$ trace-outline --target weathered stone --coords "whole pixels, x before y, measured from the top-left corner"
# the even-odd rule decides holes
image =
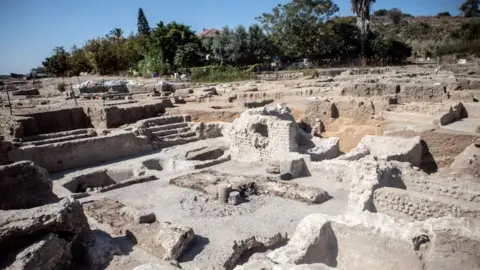
[[[21,95],[28,96],[33,96],[38,95],[40,94],[38,90],[39,89],[33,88],[31,89],[24,89],[20,90],[12,91],[12,95],[15,96],[23,96]]]
[[[472,220],[450,218],[432,219],[422,222],[410,223],[392,218],[383,214],[374,214],[366,212],[355,215],[331,216],[320,214],[313,214],[306,217],[301,221],[287,245],[279,248],[268,254],[269,259],[280,266],[291,264],[309,264],[322,263],[329,266],[341,269],[376,269],[380,264],[382,269],[403,269],[407,270],[418,269],[475,269],[480,267],[480,255],[477,251],[480,244],[479,229]],[[423,245],[428,245],[427,249],[420,247]]]
[[[239,191],[231,191],[229,195],[228,202],[229,204],[233,205],[237,205],[243,202],[244,200],[241,195]]]
[[[49,179],[47,171],[43,168],[36,166],[32,161],[22,161],[0,167],[0,209],[6,210],[11,209],[19,209],[30,208],[58,201],[58,197],[52,192],[52,183]]]
[[[268,259],[264,259],[254,260],[250,259],[248,262],[242,265],[237,265],[233,270],[256,270],[260,269],[265,270],[331,270],[335,269],[321,263],[307,264],[298,265],[292,264],[278,264]]]
[[[466,148],[461,154],[457,156],[451,165],[450,168],[461,171],[466,171],[480,178],[480,146],[474,143]]]
[[[280,165],[278,164],[271,164],[269,163],[266,168],[266,172],[274,174],[280,174]]]
[[[227,203],[229,198],[229,195],[232,189],[231,185],[227,184],[219,184],[218,187],[217,197],[219,202],[223,203]]]
[[[213,95],[218,95],[217,91],[215,87],[211,87],[209,88],[205,88],[201,90],[201,92],[206,93]]]
[[[239,242],[235,241],[233,247],[233,253],[223,265],[224,269],[233,269],[241,256],[244,253],[255,248],[265,248],[267,249],[280,244],[285,243],[287,239],[287,235],[283,235],[278,233],[273,236],[267,238],[253,237],[240,241]]]
[[[415,166],[420,166],[422,159],[422,146],[421,142],[420,137],[406,138],[390,136],[372,136],[368,135],[363,138],[359,144],[363,144],[368,150],[370,154],[380,159],[387,160],[394,160],[404,162],[409,162]]]
[[[332,138],[322,139],[315,138],[313,141],[315,143],[315,147],[307,150],[307,152],[310,156],[311,157],[311,161],[321,161],[327,159],[331,159],[335,158],[340,154],[339,145],[339,138],[337,137],[330,137]]]
[[[366,146],[362,144],[360,144],[355,148],[353,149],[349,152],[337,158],[338,160],[342,160],[355,161],[360,159],[370,154],[370,152]]]
[[[68,235],[68,241],[72,251],[72,255],[81,257],[86,256],[87,247],[91,241],[91,232],[87,219],[79,202],[70,198],[66,198],[57,203],[50,204],[33,208],[18,210],[0,211],[0,254],[7,254],[18,249],[31,245],[31,241],[37,241],[39,235],[51,233],[61,236]]]
[[[290,156],[292,157],[287,157],[279,161],[280,163],[279,170],[280,168],[280,176],[281,180],[289,180],[310,175],[306,164],[303,157],[299,156],[298,157],[294,156]]]
[[[447,125],[456,121],[458,121],[469,116],[465,108],[461,102],[453,107],[450,107],[449,112],[441,116],[441,117],[439,121],[440,125]]]
[[[163,254],[162,259],[167,260],[178,259],[181,255],[189,246],[195,239],[195,235],[192,229],[188,227],[180,225],[173,225],[168,223],[164,223],[162,227],[157,234],[153,240],[155,246],[163,249]]]
[[[181,269],[179,267],[168,262],[164,262],[161,264],[157,263],[153,264],[146,264],[140,265],[132,269],[133,270],[170,270]]]
[[[302,186],[295,183],[273,180],[263,176],[250,176],[232,175],[210,170],[203,170],[205,171],[196,172],[183,176],[176,177],[170,180],[170,184],[193,189],[208,194],[212,198],[216,198],[218,185],[222,184],[231,185],[234,189],[239,190],[241,186],[248,187],[248,195],[264,195],[277,196],[282,198],[294,200],[307,203],[317,204],[322,203],[330,198],[329,194],[324,190],[319,188]]]
[[[70,263],[71,265],[72,256],[69,243],[65,240],[60,238],[54,233],[49,233],[40,240],[25,248],[15,256],[15,261],[7,268],[14,270],[26,269],[24,270],[33,269],[45,270],[58,269],[69,269]]]

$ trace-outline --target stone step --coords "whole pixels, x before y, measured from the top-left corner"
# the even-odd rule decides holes
[[[36,135],[22,138],[22,142],[28,142],[44,140],[49,139],[64,137],[75,135],[84,134],[88,133],[89,129],[75,129],[77,130],[63,131],[64,132],[51,133]]]
[[[480,217],[480,204],[471,202],[467,204],[465,201],[441,196],[442,191],[435,195],[422,193],[414,191],[387,187],[383,187],[375,191],[373,201],[378,212],[387,214],[410,220],[424,220],[433,217],[440,217],[450,215],[456,217],[467,217],[476,218]]]
[[[190,115],[177,115],[173,116],[165,116],[150,118],[138,121],[137,124],[140,126],[144,126],[148,127],[165,125],[177,123],[190,122],[192,118],[191,117]]]
[[[182,122],[180,123],[176,123],[163,125],[153,126],[148,128],[148,130],[149,130],[153,133],[160,131],[162,131],[176,129],[187,127],[188,127],[188,123],[186,122]]]
[[[79,134],[77,135],[73,135],[61,137],[52,138],[48,139],[33,141],[26,142],[21,144],[21,146],[30,145],[40,145],[51,144],[60,142],[69,141],[87,138],[96,136],[96,134]]]
[[[152,132],[152,135],[162,137],[170,135],[178,134],[187,132],[191,130],[190,127],[181,127],[183,128],[172,129],[162,130],[160,131]]]
[[[190,132],[186,132],[174,134],[163,136],[157,136],[157,140],[171,139],[180,138],[185,138],[192,137],[196,136],[196,132],[192,131],[188,131]]]
[[[153,141],[152,143],[153,147],[157,149],[175,146],[197,141],[200,139],[198,136],[193,136],[189,137],[185,137],[173,139],[157,140]]]

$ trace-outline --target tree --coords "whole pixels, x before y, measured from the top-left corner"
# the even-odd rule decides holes
[[[115,28],[109,32],[110,37],[116,40],[122,40],[123,38],[123,30],[120,28]]]
[[[360,39],[362,46],[362,48],[364,47],[367,41],[369,32],[370,16],[370,9],[371,5],[376,1],[374,0],[351,0],[351,8],[354,14],[356,14],[357,18],[357,27],[359,28],[360,32]],[[362,55],[363,53],[363,49],[362,50]]]
[[[451,17],[451,14],[448,12],[441,12],[437,14],[437,17]]]
[[[174,66],[174,62],[175,54],[179,48],[189,43],[196,43],[200,45],[198,38],[188,25],[181,24],[175,22],[175,21],[165,25],[161,22],[158,23],[156,28],[152,30],[149,40],[149,50],[160,51],[163,56],[164,61],[170,65],[170,66]]]
[[[376,11],[372,14],[375,16],[387,16],[389,12],[387,11],[389,10],[384,9],[380,9]]]
[[[461,40],[471,41],[476,40],[480,40],[480,19],[474,19],[472,20],[462,24],[459,32]]]
[[[71,74],[72,75],[78,75],[82,72],[89,72],[93,69],[87,56],[85,50],[74,45],[71,50],[70,64]]]
[[[401,23],[403,15],[402,11],[401,10],[397,8],[392,8],[388,13],[388,15],[392,21],[395,26],[397,26]]]
[[[68,71],[70,70],[70,66],[69,59],[70,56],[68,52],[66,52],[63,46],[59,46],[61,47],[56,47],[54,48],[52,56],[46,58],[42,63],[43,65],[46,69],[49,74],[53,74],[56,76],[64,76],[68,75]]]
[[[148,23],[147,19],[144,13],[142,8],[139,8],[138,13],[138,20],[137,25],[138,33],[142,35],[147,36],[150,34],[151,30]]]
[[[196,65],[200,60],[200,55],[199,53],[200,49],[198,44],[196,43],[188,43],[178,48],[175,54],[174,61],[174,63],[177,68],[186,67],[191,67]]]
[[[324,37],[323,31],[326,23],[339,9],[331,0],[293,0],[285,5],[278,5],[273,9],[271,13],[264,13],[257,19],[261,24],[281,53],[290,58],[295,59],[306,57],[316,60],[322,57],[323,44],[327,41]]]
[[[463,13],[464,17],[475,17],[480,16],[480,12],[479,8],[480,4],[480,0],[465,0],[465,2],[460,6],[459,10]]]
[[[226,25],[222,30],[220,34],[213,39],[211,48],[213,54],[213,58],[220,63],[221,66],[224,62],[227,62],[229,58],[231,37],[233,35],[231,30]]]
[[[262,30],[258,24],[254,24],[249,27],[248,32],[248,51],[247,64],[251,64],[264,63],[269,60],[273,55],[274,57],[275,50],[269,39]]]

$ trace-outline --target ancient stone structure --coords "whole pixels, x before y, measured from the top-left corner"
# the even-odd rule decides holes
[[[58,201],[57,197],[52,191],[52,184],[49,179],[46,170],[28,161],[21,161],[19,162],[3,166],[0,166],[0,209],[4,210],[15,209],[22,209],[35,207]]]
[[[259,75],[256,80],[202,85],[183,80],[169,82],[143,78],[95,89],[72,88],[67,98],[56,91],[57,79],[51,78],[36,86],[23,81],[24,89],[34,88],[38,91],[18,91],[7,104],[4,91],[0,93],[0,269],[116,269],[120,270],[205,269],[480,269],[480,157],[479,73],[471,65],[455,65],[436,70],[417,65],[375,68],[337,68],[316,70],[314,75],[287,71]],[[101,85],[99,77],[87,75],[92,85]],[[17,83],[4,88],[15,90]]]

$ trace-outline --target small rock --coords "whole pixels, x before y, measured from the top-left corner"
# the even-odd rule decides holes
[[[229,193],[228,203],[232,205],[237,205],[243,202],[243,199],[239,191],[233,191]]]
[[[224,184],[220,184],[218,187],[218,194],[217,192],[218,197],[218,201],[222,203],[227,203],[228,201],[229,195],[231,191],[231,185]]]

